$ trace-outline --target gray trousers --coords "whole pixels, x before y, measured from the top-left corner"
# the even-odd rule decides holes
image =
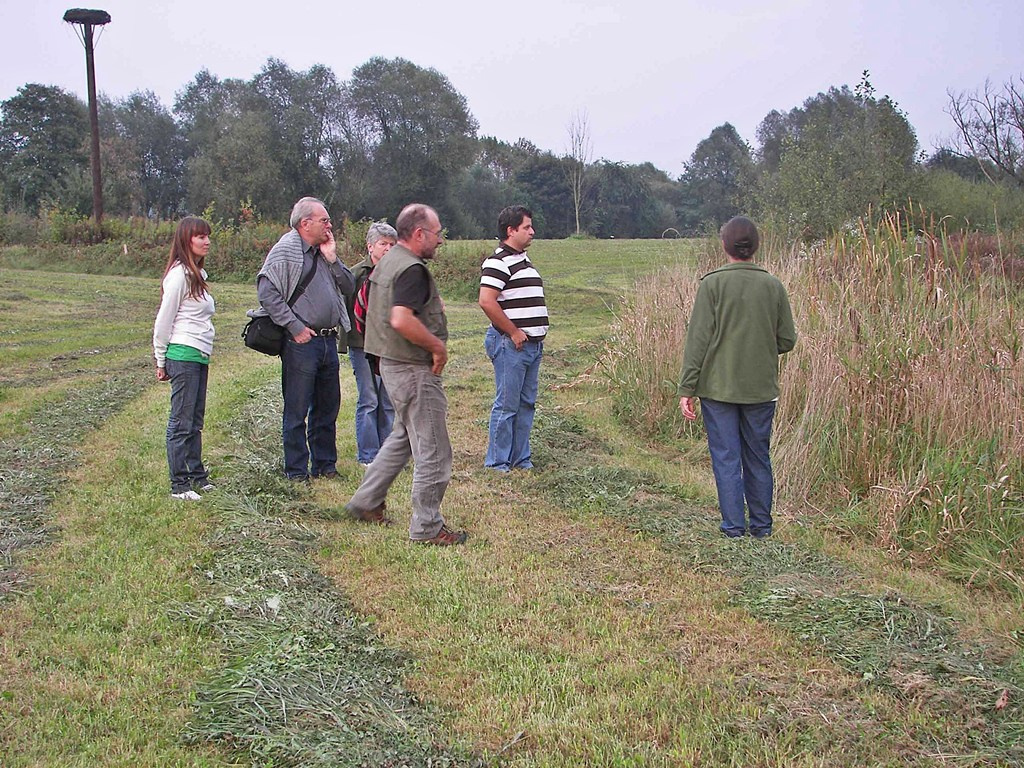
[[[432,373],[429,366],[399,362],[385,358],[380,360],[381,376],[395,410],[393,430],[368,468],[358,489],[346,505],[347,509],[358,512],[371,511],[383,504],[392,483],[412,457],[414,464],[412,491],[412,512],[409,531],[410,540],[430,539],[438,534],[444,521],[439,509],[452,473],[452,450],[446,425],[447,403],[441,377]]]

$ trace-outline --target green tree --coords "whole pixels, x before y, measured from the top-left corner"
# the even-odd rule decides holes
[[[745,210],[750,199],[755,175],[750,148],[729,122],[713,129],[709,136],[699,143],[691,156],[681,180],[687,195],[697,202],[695,211],[696,221],[691,220],[686,223],[689,229],[709,224],[716,227]]]
[[[76,97],[57,87],[37,84],[27,84],[18,89],[18,94],[0,104],[0,181],[5,207],[15,207],[34,212],[45,202],[61,202],[61,190],[71,176],[82,173],[88,166],[89,123],[86,106]]]
[[[594,167],[595,198],[592,215],[587,224],[587,230],[598,237],[639,238],[659,237],[665,229],[675,226],[677,222],[673,208],[667,201],[659,200],[655,193],[655,185],[672,183],[668,177],[649,163],[641,165],[632,165],[602,161]]]
[[[374,184],[365,201],[370,216],[395,215],[405,204],[417,200],[434,205],[444,218],[452,219],[452,189],[462,171],[472,164],[476,148],[476,121],[469,112],[465,99],[439,71],[422,68],[402,58],[390,59],[376,57],[355,69],[347,88],[347,106],[351,110],[350,125],[360,132],[374,179]]]
[[[270,59],[250,83],[252,93],[247,103],[248,108],[268,116],[274,128],[273,150],[280,167],[280,173],[291,195],[297,198],[311,192],[327,198],[330,181],[327,169],[333,124],[337,117],[335,106],[342,98],[341,87],[332,71],[321,65],[315,65],[305,72],[295,72],[279,60]]]
[[[169,111],[152,91],[136,91],[120,101],[110,102],[101,98],[102,148],[106,200],[108,209],[128,214],[170,217],[178,210],[184,198],[186,146],[185,137]]]
[[[819,94],[788,114],[770,113],[757,132],[763,143],[759,156],[761,160],[760,216],[791,232],[817,238],[870,210],[879,213],[904,205],[912,193],[917,150],[916,134],[903,113],[889,97],[876,98],[866,72],[854,92],[845,86]]]
[[[255,111],[246,111],[238,115],[226,113],[219,119],[220,131],[218,137],[191,158],[188,171],[189,185],[188,201],[192,211],[201,211],[213,203],[218,216],[229,220],[237,216],[241,200],[251,200],[258,210],[271,212],[278,217],[286,216],[292,205],[300,194],[286,184],[281,164],[273,149],[277,137],[274,127],[265,114]]]

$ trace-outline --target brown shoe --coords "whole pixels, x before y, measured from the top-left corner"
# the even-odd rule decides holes
[[[450,529],[445,525],[442,525],[441,529],[435,537],[427,539],[412,539],[413,543],[420,544],[440,546],[445,546],[460,545],[465,543],[468,537],[468,532],[464,531],[454,531]]]
[[[356,521],[369,523],[386,526],[394,525],[394,521],[385,515],[386,503],[382,503],[377,507],[370,510],[360,512],[348,507],[346,509],[350,517]]]

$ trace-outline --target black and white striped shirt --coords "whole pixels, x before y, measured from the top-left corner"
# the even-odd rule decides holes
[[[547,334],[549,321],[544,295],[543,282],[539,273],[530,261],[526,252],[516,252],[503,243],[496,249],[494,254],[482,263],[480,286],[492,288],[499,291],[497,299],[500,308],[515,325],[530,337],[541,338]]]

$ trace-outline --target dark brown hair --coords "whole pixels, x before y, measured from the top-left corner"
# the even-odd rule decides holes
[[[518,229],[525,217],[533,218],[533,214],[530,209],[522,205],[514,205],[503,209],[499,214],[498,219],[499,239],[502,243],[509,237],[508,228]]]
[[[194,254],[191,246],[192,238],[196,236],[210,235],[212,230],[208,222],[201,218],[190,216],[182,219],[178,224],[173,238],[169,257],[163,273],[165,277],[175,263],[181,263],[185,270],[188,287],[187,295],[194,299],[199,300],[208,289],[208,285],[202,274],[205,262],[205,256],[199,257]]]

